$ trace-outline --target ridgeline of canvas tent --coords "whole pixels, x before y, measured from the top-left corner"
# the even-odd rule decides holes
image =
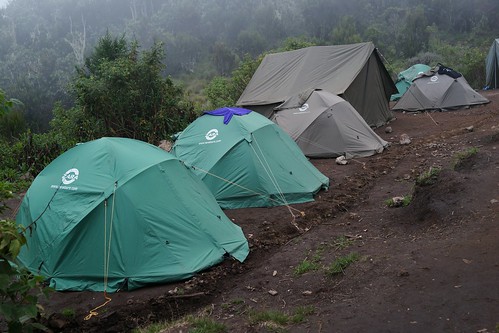
[[[136,140],[120,138],[103,138],[78,145],[59,156],[38,175],[25,195],[16,218],[17,222],[26,228],[27,246],[22,249],[18,260],[32,272],[44,276],[56,290],[87,290],[112,292],[122,289],[133,289],[152,283],[163,283],[185,279],[202,270],[221,262],[227,253],[242,262],[249,253],[248,243],[241,230],[226,217],[205,185],[174,156],[152,145]]]
[[[297,144],[307,157],[336,157],[342,155],[348,158],[370,156],[376,153],[380,153],[388,144],[375,133],[358,113],[349,103],[340,97],[325,91],[314,91],[307,97],[303,95],[303,99],[292,99],[275,110],[271,120],[278,124]]]
[[[212,192],[222,208],[268,207],[313,201],[314,194],[329,185],[329,179],[321,173],[308,161],[294,141],[281,129],[271,121],[258,113],[240,108],[223,108],[214,111],[226,111],[233,116],[226,122],[227,118],[210,114],[204,114],[193,122],[179,135],[174,144],[172,152],[201,178]],[[231,112],[243,110],[248,114],[235,115]]]
[[[398,93],[391,95],[391,101],[398,101],[401,97],[408,89],[416,77],[430,70],[431,68],[430,66],[422,64],[415,64],[403,71],[398,74],[397,80],[395,84],[397,88]]]
[[[413,81],[411,86],[392,109],[393,110],[418,111],[431,110],[439,110],[443,111],[453,109],[488,103],[490,101],[470,87],[465,78],[459,73],[453,71],[457,77],[453,77],[449,75],[440,73],[442,68],[447,68],[444,66],[436,66],[431,70],[421,75]]]
[[[292,97],[311,90],[324,90],[338,95],[346,100],[351,104],[370,126],[381,126],[393,118],[389,105],[390,96],[397,91],[395,86],[380,57],[372,42],[354,44],[327,46],[316,46],[285,52],[266,55],[242,94],[236,104],[243,107],[248,108],[270,117],[274,108],[279,105],[286,102]]]
[[[492,44],[486,59],[486,89],[497,89],[499,86],[499,80],[498,76],[499,72],[499,39],[495,39]]]

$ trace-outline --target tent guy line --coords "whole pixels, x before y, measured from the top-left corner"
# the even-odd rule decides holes
[[[282,205],[284,204],[288,209],[293,217],[295,217],[295,216],[292,212],[292,210],[299,212],[301,216],[304,216],[304,212],[300,210],[290,206],[286,201],[283,202],[272,198],[262,193],[255,191],[252,189],[248,188],[230,180],[210,172],[197,166],[192,165],[190,168],[198,170],[206,174],[207,175],[214,177],[227,183],[238,187],[253,193],[257,195],[268,199],[278,204],[278,205]],[[185,162],[181,160],[180,161],[185,164]]]

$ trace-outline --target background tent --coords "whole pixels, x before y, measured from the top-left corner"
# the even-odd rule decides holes
[[[74,290],[115,291],[119,289],[133,289],[149,283],[160,283],[189,278],[195,273],[222,261],[225,254],[229,253],[241,262],[245,259],[249,251],[247,242],[241,230],[226,217],[205,185],[174,156],[152,145],[137,140],[118,138],[104,138],[78,145],[64,153],[47,166],[36,178],[27,192],[17,215],[17,222],[28,228],[26,235],[28,244],[20,254],[19,259],[29,270],[47,278],[56,290]],[[108,279],[106,288],[103,280],[105,275]]]
[[[395,84],[398,91],[398,93],[391,95],[391,101],[396,101],[400,99],[402,95],[406,92],[412,83],[414,79],[425,72],[429,71],[431,68],[430,66],[422,64],[415,64],[403,71],[398,74],[397,80]]]
[[[329,185],[329,179],[318,171],[306,158],[292,139],[274,123],[260,114],[241,108],[221,108],[203,115],[188,126],[177,138],[172,151],[177,157],[192,168],[195,173],[201,178],[212,192],[222,208],[265,207],[312,201],[315,193]]]
[[[393,110],[421,111],[424,110],[440,110],[453,109],[472,106],[473,105],[488,103],[487,99],[471,88],[465,79],[461,74],[441,65],[439,65],[415,79],[410,87],[393,108]]]
[[[486,59],[486,87],[489,89],[495,89],[499,87],[499,77],[498,79],[499,71],[499,39],[495,39],[492,44]]]
[[[304,92],[314,90],[324,90],[340,96],[349,102],[359,113],[370,126],[381,126],[393,117],[388,105],[391,94],[398,92],[389,74],[384,66],[376,49],[371,42],[346,45],[314,46],[292,51],[266,55],[239,99],[237,105],[254,110],[268,117],[271,115],[273,108],[295,96]]]
[[[289,102],[282,105],[275,111],[271,119],[293,138],[305,155],[311,157],[333,157],[344,155],[348,158],[369,156],[382,151],[388,143],[379,137],[367,124],[354,108],[346,101],[340,97],[325,91],[313,91],[309,97],[304,101],[297,100],[293,103]]]

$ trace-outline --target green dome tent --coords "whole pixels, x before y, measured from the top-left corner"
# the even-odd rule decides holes
[[[422,64],[415,64],[403,71],[398,74],[397,80],[395,84],[397,88],[398,93],[391,95],[390,101],[398,101],[402,96],[408,90],[412,83],[417,77],[430,70],[432,70],[430,66]]]
[[[171,151],[195,172],[205,183],[212,192],[222,208],[266,207],[313,201],[313,195],[322,188],[327,188],[330,180],[318,171],[306,158],[292,139],[274,123],[260,114],[241,108],[222,108],[205,114],[189,125],[178,137]]]
[[[27,245],[19,255],[20,262],[34,273],[44,276],[56,290],[75,290],[116,291],[120,289],[134,289],[150,283],[164,283],[188,278],[198,272],[222,261],[227,252],[241,262],[245,259],[249,251],[248,244],[240,228],[234,224],[225,216],[206,186],[175,157],[155,146],[136,140],[120,138],[104,138],[77,145],[54,160],[38,175],[24,197],[16,218],[18,223],[26,228]]]

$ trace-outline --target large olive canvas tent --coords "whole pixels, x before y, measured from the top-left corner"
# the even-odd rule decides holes
[[[392,110],[421,111],[428,110],[439,110],[443,111],[452,109],[456,109],[486,103],[490,101],[470,87],[465,78],[459,73],[449,68],[439,64],[439,65],[415,79],[410,87],[393,108]]]
[[[430,70],[431,68],[430,66],[422,64],[415,64],[403,71],[398,74],[396,84],[395,82],[398,92],[391,96],[391,101],[398,101],[401,97],[408,89],[414,80],[416,78],[420,75]]]
[[[486,87],[489,89],[495,89],[499,88],[499,76],[498,78],[499,72],[499,39],[495,39],[492,44],[486,59]]]
[[[346,101],[340,97],[325,91],[313,91],[309,96],[302,99],[293,99],[276,109],[271,118],[278,125],[293,138],[305,155],[311,157],[336,157],[344,154],[347,158],[356,157],[363,157],[382,152],[388,143],[379,137],[367,124],[354,108]]]
[[[265,117],[255,112],[241,108],[222,108],[204,114],[193,122],[179,135],[174,144],[172,152],[201,178],[212,192],[222,208],[266,207],[313,201],[315,193],[329,185],[329,179],[317,170],[306,158],[295,143],[281,128]]]
[[[381,126],[394,117],[389,109],[389,100],[391,95],[397,92],[395,85],[382,62],[379,53],[372,42],[345,45],[321,46],[306,47],[302,49],[266,55],[237,102],[237,105],[254,110],[269,117],[275,107],[306,91],[315,90],[323,90],[338,95],[348,101],[358,112],[370,126]]]
[[[162,283],[188,278],[198,272],[222,261],[227,253],[242,262],[248,254],[248,244],[241,230],[226,217],[205,185],[175,157],[157,147],[137,140],[118,138],[104,138],[78,145],[64,153],[47,166],[36,178],[26,194],[16,218],[18,223],[26,228],[27,245],[19,255],[20,262],[34,273],[44,276],[56,290],[72,290],[115,291],[119,289],[134,289],[150,283]]]

